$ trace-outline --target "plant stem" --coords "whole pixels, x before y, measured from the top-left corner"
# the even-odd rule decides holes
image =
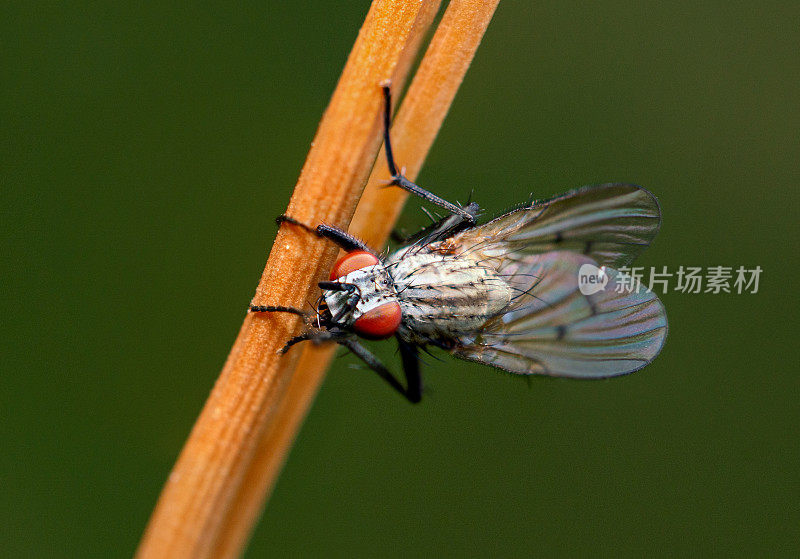
[[[304,417],[320,385],[334,348],[307,346],[298,361],[297,354],[278,357],[276,352],[301,326],[293,316],[277,315],[248,315],[223,370],[167,482],[138,550],[137,557],[234,557],[240,554]],[[421,40],[440,2],[374,1],[316,135],[286,213],[303,222],[347,224],[380,144],[380,81],[391,76],[396,92],[405,77]],[[398,159],[406,167],[406,176],[415,180],[499,1],[452,0],[394,122],[393,135]],[[331,266],[337,249],[290,226],[281,228],[252,302],[300,306],[315,295],[315,284]],[[349,229],[375,247],[382,247],[407,196],[402,190],[378,188],[389,173],[381,153]]]
[[[276,314],[247,315],[227,361],[163,489],[136,555],[140,558],[199,558],[213,556],[234,500],[251,465],[259,439],[274,417],[300,354],[277,355],[285,341],[300,332],[301,322],[295,315]],[[382,96],[378,85],[387,78],[402,84],[421,36],[430,25],[438,7],[438,1],[374,0],[319,127],[286,212],[303,223],[327,222],[347,228],[380,146]],[[330,268],[337,253],[336,247],[296,227],[285,225],[280,228],[252,302],[259,304],[277,304],[301,307],[318,293],[316,285]]]
[[[411,180],[415,180],[478,47],[499,0],[481,1],[452,0],[448,7],[414,78],[392,127],[392,137],[398,162],[406,167],[406,174]],[[282,467],[289,449],[318,390],[335,349],[331,346],[317,347],[307,344],[280,407],[259,441],[253,461],[229,510],[230,516],[224,527],[214,557],[236,557],[245,544]],[[380,188],[389,173],[382,149],[350,226],[349,230],[375,248],[383,247],[408,195],[399,188]]]

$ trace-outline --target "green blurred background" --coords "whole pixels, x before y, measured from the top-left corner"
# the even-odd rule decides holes
[[[409,405],[348,356],[336,360],[291,454],[246,556],[355,555],[743,555],[796,556],[800,551],[800,485],[797,284],[800,94],[798,3],[502,2],[418,181],[447,198],[464,200],[472,190],[491,215],[534,194],[543,197],[588,183],[633,181],[658,194],[664,214],[662,231],[639,265],[763,267],[758,295],[664,295],[671,330],[663,353],[650,367],[629,377],[595,383],[536,378],[532,383],[445,356],[425,366],[428,393],[419,407]],[[2,8],[2,337],[0,555],[11,557],[104,557],[132,555],[157,496],[233,342],[276,232],[272,218],[284,209],[319,120],[367,9],[367,1],[179,5],[71,4],[19,3]],[[415,201],[402,218],[407,229],[425,222]],[[377,345],[383,357],[396,364],[393,344]]]

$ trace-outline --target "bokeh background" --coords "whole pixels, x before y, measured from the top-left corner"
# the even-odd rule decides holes
[[[534,194],[543,197],[585,184],[622,180],[642,184],[658,195],[665,215],[661,234],[639,262],[642,266],[762,266],[757,295],[664,295],[671,328],[665,350],[650,367],[629,377],[595,383],[536,378],[529,382],[442,355],[425,366],[428,391],[421,406],[409,405],[347,355],[337,359],[300,434],[246,556],[720,555],[796,556],[800,551],[800,484],[797,286],[800,8],[796,2],[502,2],[419,180],[446,198],[465,200],[472,190],[491,215]],[[2,317],[0,554],[7,557],[130,557],[163,483],[227,355],[274,238],[273,217],[284,209],[317,125],[367,9],[367,2],[227,2],[185,8],[168,3],[6,4],[2,21]],[[402,218],[407,229],[425,223],[414,201]],[[396,364],[392,344],[377,345],[382,357]]]

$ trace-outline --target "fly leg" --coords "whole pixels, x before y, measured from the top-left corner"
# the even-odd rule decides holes
[[[397,335],[404,373],[406,378],[408,399],[413,403],[418,403],[421,399],[423,390],[417,346],[406,342]]]
[[[421,398],[421,383],[419,380],[419,371],[417,367],[416,377],[410,376],[407,369],[406,374],[408,387],[404,387],[400,381],[394,376],[378,358],[352,337],[347,337],[336,341],[347,348],[383,379],[393,388],[412,403],[418,403]]]
[[[375,252],[362,241],[346,232],[334,226],[319,224],[315,231],[318,236],[329,239],[338,245],[347,252],[358,250],[364,251],[372,254],[378,256]]]
[[[345,251],[350,252],[357,250],[361,250],[372,254],[378,256],[373,250],[362,241],[343,230],[334,226],[321,224],[313,228],[287,215],[282,214],[275,220],[279,225],[284,222],[299,226],[307,231],[320,237],[330,240],[339,246]]]
[[[413,346],[409,346],[413,354],[413,359],[405,353],[401,342],[401,352],[403,352],[403,362],[408,388],[404,387],[378,358],[356,340],[352,333],[339,329],[334,328],[329,330],[311,329],[289,340],[279,353],[284,354],[294,345],[303,341],[309,340],[316,344],[328,341],[334,341],[348,349],[393,388],[412,403],[418,403],[421,399],[421,383],[418,363],[416,355],[416,350]]]
[[[251,304],[248,308],[248,312],[257,312],[261,313],[272,312],[280,312],[298,315],[302,317],[308,327],[310,319],[307,313],[297,308],[284,306],[262,305],[255,305]],[[310,329],[288,340],[279,353],[284,354],[288,351],[290,347],[304,340],[319,340],[327,336],[328,331],[316,329]],[[334,334],[331,334],[331,340],[332,338]]]
[[[263,305],[255,305],[251,304],[248,309],[251,312],[281,312],[293,314],[303,317],[305,319],[309,318],[306,313],[300,309],[292,307],[281,306]]]
[[[312,328],[288,340],[279,353],[284,354],[293,346],[303,341],[309,340],[316,344],[328,341],[334,341],[347,348],[397,391],[412,403],[417,403],[421,400],[422,392],[422,385],[416,346],[409,344],[398,338],[407,387],[403,386],[378,358],[358,342],[350,332],[334,327],[329,329]],[[249,310],[253,312],[284,312],[298,315],[307,320],[307,315],[302,311],[293,307],[250,305]],[[335,284],[346,288],[350,284]]]
[[[351,333],[337,328],[325,329],[312,328],[288,340],[279,353],[283,354],[287,353],[292,346],[304,341],[308,340],[317,345],[325,342],[332,341],[339,343],[344,343],[343,340],[352,337]]]
[[[474,225],[479,207],[474,203],[469,204],[466,208],[462,208],[437,196],[412,182],[402,175],[398,169],[394,159],[390,138],[391,112],[391,94],[389,85],[382,86],[385,101],[384,118],[384,144],[388,167],[392,177],[390,183],[445,209],[459,218],[458,224]]]

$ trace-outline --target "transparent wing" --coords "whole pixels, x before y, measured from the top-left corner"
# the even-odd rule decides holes
[[[498,239],[504,240],[504,250],[520,253],[535,254],[564,250],[587,255],[599,264],[617,268],[629,265],[650,243],[656,235],[660,226],[660,209],[656,198],[648,191],[635,185],[625,184],[605,184],[582,188],[546,201],[539,202],[501,216],[486,224],[463,232],[453,237],[454,241],[468,248],[472,246],[479,248]]]
[[[667,331],[666,313],[657,296],[636,283],[630,277],[611,268],[605,268],[605,286],[593,293],[584,295],[579,288],[579,273],[584,273],[583,266],[597,269],[590,258],[570,252],[561,251],[537,255],[499,258],[490,256],[483,261],[493,263],[498,273],[512,288],[517,295],[504,313],[488,321],[479,332],[459,338],[452,352],[456,357],[488,364],[515,373],[584,378],[601,378],[634,372],[653,360],[663,345]]]

